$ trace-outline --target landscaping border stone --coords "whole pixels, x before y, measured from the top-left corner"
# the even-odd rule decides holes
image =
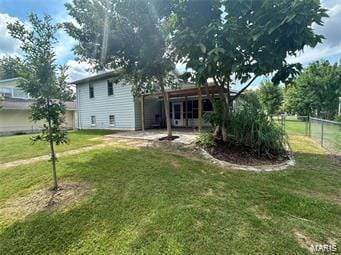
[[[212,163],[221,167],[225,168],[241,170],[247,171],[262,172],[279,171],[284,170],[291,166],[294,166],[296,162],[292,154],[293,153],[289,153],[289,159],[284,162],[278,164],[254,166],[246,165],[231,163],[226,161],[220,160],[214,157],[204,149],[200,148],[203,157],[208,160]]]

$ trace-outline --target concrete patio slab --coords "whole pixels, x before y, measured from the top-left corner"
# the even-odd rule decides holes
[[[167,130],[163,129],[151,129],[153,130],[139,131],[133,131],[121,132],[105,136],[108,137],[126,139],[136,139],[154,141],[159,141],[160,138],[167,136]],[[173,130],[172,132],[173,136],[178,136],[180,137],[172,141],[172,143],[179,143],[187,145],[192,144],[195,142],[195,138],[199,133],[195,131],[186,129],[183,129],[179,130]]]

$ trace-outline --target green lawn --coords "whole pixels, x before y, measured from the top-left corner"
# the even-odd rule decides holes
[[[339,252],[341,248],[341,175],[340,166],[320,150],[307,137],[292,137],[292,144],[298,164],[286,171],[264,173],[224,170],[201,161],[197,161],[151,149],[139,149],[115,147],[96,150],[75,156],[61,158],[58,164],[58,174],[62,182],[67,180],[87,182],[92,188],[91,194],[77,204],[52,213],[43,212],[32,215],[20,220],[13,216],[0,213],[0,254],[308,254],[308,250],[302,248],[296,239],[294,233],[299,232],[315,242],[324,244],[336,240]],[[29,194],[33,190],[51,183],[50,162],[41,162],[37,164],[0,170],[0,210],[7,200]]]
[[[15,136],[0,137],[0,163],[8,162],[10,161],[29,158],[37,156],[44,155],[49,153],[49,144],[44,142],[38,142],[33,145],[30,139],[31,135],[17,135]],[[92,130],[83,130],[81,131],[73,131],[69,132],[70,144],[67,144],[56,146],[56,151],[59,152],[82,147],[96,144],[102,142],[98,140],[96,141],[90,139],[102,136],[106,134],[112,133],[114,131]]]
[[[293,135],[306,135],[306,132],[308,132],[307,126],[307,122],[302,121],[298,120],[286,120],[285,125],[285,129],[288,134]]]

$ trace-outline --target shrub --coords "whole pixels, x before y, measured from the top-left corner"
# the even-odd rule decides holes
[[[213,134],[209,133],[200,133],[197,137],[195,142],[197,143],[195,144],[205,147],[210,147],[214,145],[215,144],[214,139],[214,138]]]
[[[339,116],[336,116],[334,120],[340,122],[341,122],[341,115],[337,115]]]
[[[234,139],[238,142],[244,145],[249,147],[259,155],[264,154],[268,156],[275,155],[281,155],[285,153],[285,148],[287,144],[287,138],[283,129],[277,125],[272,119],[267,116],[264,112],[254,108],[252,105],[246,102],[244,102],[238,106],[233,113],[230,114],[230,118],[229,133],[233,135]]]
[[[214,127],[221,125],[222,125],[223,121],[223,105],[220,99],[213,101],[213,106],[214,111],[210,112],[206,112],[204,115],[204,119],[208,122]]]

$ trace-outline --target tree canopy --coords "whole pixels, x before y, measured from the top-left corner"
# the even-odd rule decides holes
[[[285,59],[289,56],[294,56],[306,46],[314,47],[323,40],[323,36],[315,33],[312,25],[323,25],[322,18],[329,16],[317,0],[296,1],[288,0],[253,1],[237,0],[233,1],[221,0],[198,1],[194,0],[147,0],[107,1],[75,0],[65,5],[71,15],[79,24],[65,23],[66,31],[79,42],[75,47],[75,53],[82,59],[95,64],[97,68],[122,69],[126,79],[132,81],[136,92],[159,89],[163,91],[166,83],[172,84],[174,77],[167,79],[174,68],[174,63],[183,62],[190,71],[189,76],[200,86],[206,86],[209,78],[220,88],[219,96],[223,104],[223,133],[226,129],[230,104],[260,75],[272,75],[272,83],[289,82],[303,67],[298,63],[289,64]],[[237,81],[245,86],[235,95],[231,94],[230,88],[232,81]],[[168,107],[165,103],[166,115]],[[228,134],[223,134],[225,140]]]
[[[167,42],[168,34],[165,32],[164,23],[165,18],[170,10],[168,4],[172,1],[146,0],[147,1],[133,0],[123,1],[117,0],[105,1],[76,0],[65,5],[71,16],[74,17],[80,26],[78,26],[70,22],[65,24],[66,30],[78,43],[74,49],[75,53],[83,60],[87,61],[95,65],[97,69],[122,69],[121,77],[130,82],[134,85],[133,90],[137,95],[142,94],[145,90],[151,91],[160,90],[164,92],[165,86],[171,86],[176,85],[176,80],[172,74],[175,69],[175,65],[170,58],[169,46]],[[165,97],[165,105],[167,120],[167,126],[170,136],[170,122],[168,110],[168,101]]]
[[[209,78],[213,79],[216,85],[221,88],[220,98],[225,102],[224,114],[228,115],[230,103],[241,94],[258,76],[271,74],[273,83],[289,82],[302,68],[301,64],[297,63],[290,64],[286,61],[286,57],[295,55],[306,46],[314,47],[323,40],[323,36],[315,33],[312,28],[313,24],[322,25],[322,18],[327,17],[326,10],[322,8],[319,2],[315,0],[299,1],[286,0],[254,1],[237,0],[233,1],[217,0],[200,1],[192,0],[185,1],[175,1],[172,12],[169,18],[169,25],[171,33],[171,42],[174,48],[173,54],[176,61],[181,61],[192,70],[192,75],[195,81],[201,86],[205,86]],[[231,81],[238,81],[245,86],[235,95],[230,94]],[[224,123],[223,132],[228,124]],[[225,117],[225,122],[229,118]]]
[[[339,98],[341,95],[341,66],[336,63],[332,65],[327,61],[323,60],[321,61],[317,61],[311,64],[294,80],[285,93],[285,109],[292,113],[296,113],[300,115],[307,115],[327,118],[328,119],[332,119],[337,114]]]

